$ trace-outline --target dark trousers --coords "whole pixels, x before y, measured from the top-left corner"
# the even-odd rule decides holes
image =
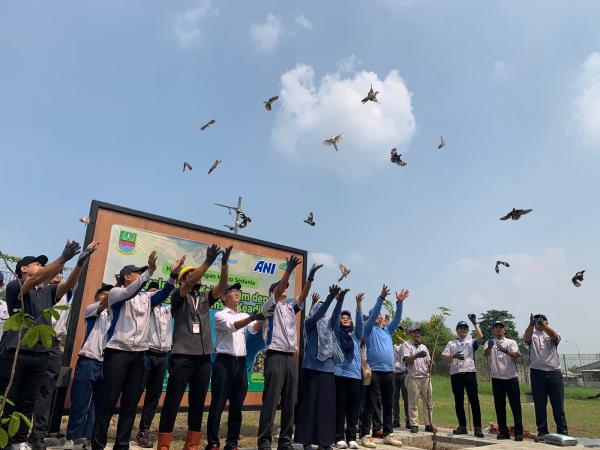
[[[298,376],[298,369],[294,353],[287,353],[267,351],[264,366],[264,386],[262,398],[262,408],[260,414],[257,447],[261,450],[271,448],[273,424],[278,401],[281,405],[281,427],[279,436],[278,449],[288,450],[292,448],[292,438],[294,422],[294,408],[297,394]]]
[[[246,396],[248,384],[247,378],[246,357],[238,357],[222,354],[217,354],[212,370],[211,383],[211,401],[207,423],[207,448],[220,445],[218,436],[220,426],[221,416],[227,402],[229,403],[228,425],[225,449],[237,449],[242,420],[242,407]]]
[[[362,381],[359,379],[337,376],[335,377],[336,391],[336,426],[335,441],[356,441],[358,419],[361,391]]]
[[[139,431],[148,431],[154,418],[159,401],[162,392],[165,374],[167,367],[167,360],[168,353],[153,352],[149,351],[146,356],[146,367],[143,386],[145,392],[144,403],[140,420],[139,427]]]
[[[394,372],[390,372],[372,371],[372,378],[371,383],[368,387],[367,402],[365,408],[365,420],[361,425],[361,430],[360,435],[362,436],[370,434],[371,424],[373,414],[379,393],[380,391],[382,402],[383,433],[385,437],[393,432],[393,405],[394,383]]]
[[[66,439],[71,440],[86,438],[91,440],[95,421],[95,410],[99,397],[103,379],[103,363],[94,359],[83,356],[79,356],[75,369],[73,380],[71,385],[70,402],[71,403],[69,417],[66,434]]]
[[[29,352],[21,351],[19,354],[15,373],[11,387],[8,394],[8,399],[15,403],[14,407],[6,402],[4,410],[3,418],[9,417],[14,411],[18,411],[31,420],[33,414],[35,399],[38,394],[40,386],[45,376],[48,364],[49,357],[47,352]],[[3,395],[8,385],[14,358],[14,352],[7,352],[0,360],[0,395]],[[19,431],[11,438],[9,442],[14,443],[21,443],[27,441],[28,428],[24,421],[21,419]]]
[[[172,354],[169,363],[169,376],[166,393],[161,412],[159,432],[164,433],[169,433],[173,431],[177,415],[185,390],[189,384],[188,399],[189,408],[188,413],[188,431],[200,432],[205,401],[211,374],[211,364],[210,355],[194,355]]]
[[[142,387],[145,369],[145,352],[124,351],[107,348],[104,352],[103,373],[104,380],[97,403],[96,420],[91,442],[93,450],[101,450],[107,445],[107,435],[111,417],[120,397],[120,407],[114,450],[128,449],[135,419],[136,409],[142,393]]]
[[[58,347],[52,349],[49,353],[48,366],[45,376],[39,387],[39,390],[35,400],[34,409],[34,420],[32,430],[29,437],[30,440],[37,439],[44,439],[47,435],[55,385],[59,375],[62,364],[63,354]]]
[[[518,378],[506,379],[502,379],[492,378],[492,389],[494,398],[495,408],[500,434],[509,435],[506,413],[506,397],[509,402],[514,419],[514,428],[516,436],[523,436],[523,429],[521,408],[519,383]]]
[[[480,405],[478,395],[478,388],[476,374],[475,372],[464,372],[451,375],[451,385],[454,396],[456,416],[458,420],[459,426],[466,427],[467,423],[464,405],[464,393],[466,389],[468,400],[472,408],[473,420],[473,424],[475,428],[481,428],[481,416]]]
[[[400,425],[400,420],[401,416],[400,411],[400,395],[402,398],[406,422],[410,421],[409,420],[408,407],[408,394],[405,385],[405,373],[394,373],[394,386],[393,409],[393,423]]]
[[[546,409],[548,398],[550,399],[554,419],[558,433],[568,435],[568,429],[564,407],[564,389],[561,371],[544,371],[535,369],[531,369],[531,384],[535,410],[537,428],[539,433],[544,434],[548,434],[547,413]]]

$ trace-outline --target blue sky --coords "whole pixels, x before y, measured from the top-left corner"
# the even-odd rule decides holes
[[[329,265],[319,273],[317,287],[322,293],[337,274],[337,263],[342,262],[353,270],[345,285],[374,301],[382,283],[412,290],[404,314],[414,319],[426,318],[441,304],[453,309],[452,324],[469,312],[507,308],[515,313],[519,328],[525,327],[529,312],[545,311],[558,330],[584,352],[600,352],[592,330],[596,325],[600,280],[596,273],[600,212],[597,208],[600,128],[600,35],[597,20],[600,4],[592,1],[387,1],[223,2],[205,0],[185,2],[66,2],[59,4],[3,2],[0,8],[0,54],[3,58],[0,91],[0,150],[4,187],[0,225],[0,249],[12,254],[58,253],[67,237],[83,240],[84,228],[76,219],[87,213],[92,198],[217,228],[228,222],[228,216],[212,202],[233,202],[241,194],[252,221],[245,235],[303,248]],[[518,222],[500,222],[498,218],[513,207],[535,209]],[[408,164],[403,169],[386,162],[391,147],[397,146]],[[339,153],[321,145],[320,140],[344,131]],[[359,104],[372,81],[382,104]],[[580,269],[588,269],[583,287],[575,289],[569,278]],[[496,276],[492,267],[498,258],[511,261],[511,268]],[[262,101],[275,94],[282,96],[270,114],[263,109]],[[318,226],[310,228],[301,221],[312,209]],[[224,162],[210,177],[205,172],[216,157]],[[213,117],[218,122],[203,133],[198,127]],[[194,166],[192,173],[180,173],[184,159]],[[436,148],[440,134],[449,140],[442,151]],[[575,346],[565,342],[562,352],[575,352]]]

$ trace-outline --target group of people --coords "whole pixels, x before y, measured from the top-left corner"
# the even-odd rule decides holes
[[[376,448],[375,436],[388,445],[402,446],[393,429],[401,426],[400,397],[404,405],[405,425],[413,433],[419,432],[418,401],[422,401],[424,431],[435,433],[432,416],[431,355],[422,341],[418,325],[406,330],[410,339],[394,344],[408,290],[396,292],[396,308],[392,318],[383,317],[381,310],[391,291],[384,285],[374,307],[363,316],[364,294],[357,294],[354,314],[343,306],[348,290],[333,284],[323,302],[315,292],[305,320],[301,367],[298,367],[297,315],[303,308],[319,265],[312,265],[300,296],[288,298],[288,281],[301,259],[290,255],[282,278],[269,287],[269,297],[260,312],[249,314],[237,311],[241,292],[240,283],[228,284],[228,261],[233,247],[209,246],[201,266],[185,266],[185,256],[173,263],[170,276],[162,287],[149,280],[156,270],[157,252],[151,252],[146,267],[124,266],[112,284],[100,285],[93,301],[84,311],[85,338],[78,356],[70,392],[71,406],[66,433],[67,445],[83,444],[95,450],[105,449],[111,418],[118,402],[119,410],[114,450],[129,449],[138,405],[145,391],[142,412],[135,440],[139,446],[150,448],[155,444],[150,428],[158,406],[166,370],[169,375],[158,428],[157,450],[169,450],[176,419],[186,389],[188,408],[185,450],[199,450],[202,439],[201,426],[209,383],[211,399],[206,426],[206,450],[219,450],[221,415],[229,403],[225,450],[237,450],[247,389],[246,333],[262,333],[265,342],[264,379],[257,443],[259,450],[272,448],[275,414],[281,408],[278,450],[291,450],[293,442],[325,448]],[[34,420],[31,433],[24,420],[11,438],[12,450],[43,450],[53,389],[63,359],[58,337],[66,331],[68,307],[43,314],[58,303],[68,306],[81,271],[100,243],[92,242],[80,255],[74,270],[64,282],[59,278],[65,263],[80,253],[79,243],[68,241],[60,257],[50,263],[44,255],[22,257],[16,267],[17,278],[6,285],[6,304],[9,317],[22,305],[34,322],[53,326],[57,335],[49,349],[39,341],[32,347],[21,347],[4,415],[17,411]],[[523,438],[518,377],[515,360],[520,356],[517,343],[505,337],[503,322],[493,324],[493,337],[484,338],[474,313],[469,315],[477,339],[469,337],[469,323],[462,321],[456,325],[457,339],[449,341],[441,356],[449,364],[458,425],[453,434],[468,434],[463,400],[465,390],[472,410],[475,436],[483,436],[477,386],[475,352],[481,344],[489,361],[500,439],[510,439],[506,416],[507,397],[515,420],[515,441]],[[543,315],[533,316],[523,338],[530,348],[531,378],[539,440],[547,433],[546,404],[550,397],[558,432],[567,435],[562,382],[557,348],[560,338]],[[0,341],[0,393],[9,383],[19,332],[6,329]],[[202,286],[202,276],[221,256],[219,283],[208,290]],[[220,299],[224,308],[214,315],[214,331],[210,322],[209,310]]]

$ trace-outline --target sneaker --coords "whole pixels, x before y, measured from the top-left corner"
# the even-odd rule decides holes
[[[434,426],[428,425],[426,426],[425,427],[425,432],[435,433],[437,432],[437,428],[432,427]]]
[[[135,440],[136,444],[141,447],[144,448],[151,448],[155,445],[151,437],[150,431],[147,430],[145,431],[140,430],[136,435]]]
[[[348,445],[345,441],[341,440],[336,443],[336,448],[341,449],[347,449],[348,447]]]
[[[388,445],[399,447],[403,446],[402,445],[402,441],[398,439],[395,438],[393,434],[389,434],[383,438],[383,444]]]
[[[359,440],[361,441],[361,445],[366,448],[370,448],[372,449],[377,448],[376,444],[373,441],[371,436],[367,435],[365,435]]]
[[[461,435],[468,434],[467,428],[463,426],[459,426],[455,429],[454,429],[452,433],[455,435]]]
[[[413,433],[418,433],[418,426],[411,426],[410,428],[410,432]]]
[[[384,432],[382,428],[380,428],[376,430],[373,430],[372,436],[376,438],[383,438],[384,436]]]
[[[359,446],[357,442],[352,440],[353,441],[349,441],[348,446],[349,449],[359,449]]]
[[[482,431],[481,427],[475,427],[474,431],[474,435],[477,437],[482,438],[484,437],[484,435]]]
[[[31,446],[26,442],[21,442],[23,443],[15,443],[11,445],[11,450],[31,450]]]
[[[545,441],[545,439],[546,433],[540,433],[534,438],[535,442],[540,442],[544,443]]]
[[[497,435],[497,440],[506,440],[510,439],[510,435],[509,434],[501,433]]]

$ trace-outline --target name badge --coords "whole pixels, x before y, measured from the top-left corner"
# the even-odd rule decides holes
[[[198,322],[193,322],[192,326],[192,330],[193,334],[200,334],[200,323]]]

